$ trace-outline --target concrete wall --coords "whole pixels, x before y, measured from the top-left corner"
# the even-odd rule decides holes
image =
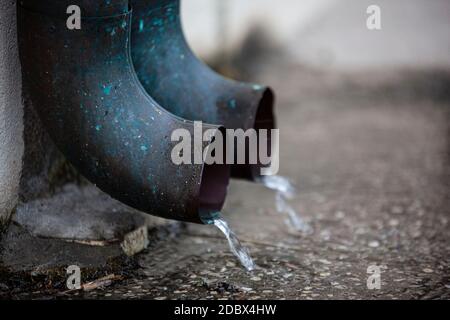
[[[23,107],[21,95],[21,81],[20,64],[18,58],[18,51],[16,38],[16,16],[15,1],[9,0],[0,0],[0,219],[4,220],[8,218],[10,214],[17,204],[22,162],[22,157],[24,149],[23,136]]]
[[[48,136],[29,100],[26,93],[22,91],[21,71],[17,43],[16,14],[16,0],[0,0],[0,220],[8,219],[18,202],[28,202],[40,197],[48,196],[58,187],[63,185],[68,181],[75,181],[79,178],[76,173],[67,163],[58,151]]]

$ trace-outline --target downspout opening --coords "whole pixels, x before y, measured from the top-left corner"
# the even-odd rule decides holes
[[[203,222],[209,220],[216,214],[222,210],[226,198],[230,177],[230,166],[226,164],[217,164],[219,163],[209,164],[205,163],[203,169],[200,188],[199,199],[199,217]],[[226,136],[226,129],[220,126],[217,131],[216,135],[220,134],[225,142]],[[223,159],[226,159],[226,147],[224,142],[223,155]]]
[[[275,96],[271,88],[266,88],[263,93],[258,105],[255,122],[254,128],[257,130],[262,129],[268,129],[270,130],[275,128],[275,121],[273,112],[273,108],[275,100]]]
[[[272,139],[271,130],[276,129],[276,126],[274,114],[274,110],[275,96],[271,88],[266,88],[263,93],[261,98],[258,104],[255,121],[254,128],[258,133],[258,141],[260,140],[259,131],[260,129],[264,129],[268,130],[267,137],[267,149],[269,154],[273,153],[272,152]],[[261,168],[266,167],[259,163],[255,165],[251,165],[250,169],[252,178],[254,180],[258,180],[261,176]]]
[[[258,139],[258,153],[259,151],[259,143],[260,139],[259,130],[264,129],[268,130],[267,135],[267,150],[270,155],[272,151],[271,130],[276,128],[276,123],[274,113],[275,96],[271,88],[265,88],[262,93],[257,105],[255,120],[253,126],[257,133]],[[267,166],[258,162],[257,164],[241,165],[236,165],[232,167],[232,174],[233,176],[254,181],[258,181],[261,177],[261,169]]]

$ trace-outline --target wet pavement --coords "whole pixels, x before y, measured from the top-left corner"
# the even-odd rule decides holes
[[[294,230],[285,223],[286,217],[276,211],[275,192],[258,185],[240,181],[232,181],[223,215],[245,246],[249,248],[257,267],[253,272],[246,272],[231,253],[223,235],[213,226],[188,225],[176,235],[158,243],[135,258],[138,266],[122,280],[109,283],[105,288],[84,292],[71,292],[61,295],[36,293],[33,298],[141,299],[450,299],[450,235],[449,230],[450,208],[450,73],[439,71],[374,72],[367,74],[325,73],[290,65],[274,65],[259,74],[258,80],[273,86],[278,94],[277,110],[281,135],[281,174],[289,178],[297,186],[298,194],[290,203],[313,231],[305,234]],[[380,271],[380,288],[370,290],[367,284],[372,266]]]
[[[259,185],[236,181],[231,184],[224,216],[249,250],[258,267],[252,272],[246,272],[230,252],[225,239],[215,227],[190,225],[178,236],[138,256],[139,268],[134,277],[104,289],[82,294],[83,298],[151,299],[450,299],[450,293],[450,155],[450,73],[438,71],[371,72],[370,76],[363,74],[324,73],[298,67],[278,65],[261,73],[258,79],[272,85],[278,93],[278,115],[281,132],[281,174],[290,178],[298,187],[298,194],[290,203],[314,231],[308,235],[296,232],[285,223],[286,217],[277,213],[274,192]],[[369,270],[379,267],[381,283],[379,289],[368,289]]]

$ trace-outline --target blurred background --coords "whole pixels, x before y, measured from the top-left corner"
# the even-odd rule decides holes
[[[327,69],[354,70],[366,68],[395,67],[448,67],[450,63],[450,12],[450,3],[444,0],[425,1],[419,0],[381,0],[377,1],[357,0],[279,0],[242,0],[189,0],[183,2],[183,17],[186,34],[194,50],[202,57],[209,58],[226,53],[230,54],[247,49],[254,37],[262,37],[260,46],[276,46],[288,56],[291,63],[299,63]],[[367,8],[374,4],[381,8],[382,31],[371,31],[366,28]]]

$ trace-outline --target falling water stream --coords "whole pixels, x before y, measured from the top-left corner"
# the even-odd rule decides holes
[[[240,263],[244,266],[247,271],[251,271],[255,269],[255,264],[251,257],[247,248],[243,246],[239,240],[236,235],[230,228],[227,222],[223,218],[219,212],[215,214],[206,219],[203,219],[206,224],[214,225],[224,234],[228,241],[228,243],[233,254],[239,259]]]
[[[268,188],[277,191],[276,200],[277,212],[287,214],[288,218],[287,220],[288,224],[296,230],[306,233],[310,233],[313,229],[304,221],[303,221],[296,211],[287,201],[294,198],[296,194],[296,189],[287,178],[280,176],[265,176],[262,180],[262,184]],[[220,211],[212,214],[210,213],[201,218],[205,224],[216,226],[225,236],[228,241],[231,251],[239,260],[248,272],[255,269],[255,264],[251,257],[247,248],[243,246],[235,234],[230,228],[228,224],[222,217]]]
[[[297,231],[305,233],[312,233],[312,227],[306,223],[289,203],[288,201],[294,198],[296,193],[296,189],[288,179],[284,177],[280,176],[265,176],[262,180],[263,185],[270,189],[277,191],[276,198],[276,207],[278,212],[281,213],[287,214],[288,218],[287,220],[287,224]]]

